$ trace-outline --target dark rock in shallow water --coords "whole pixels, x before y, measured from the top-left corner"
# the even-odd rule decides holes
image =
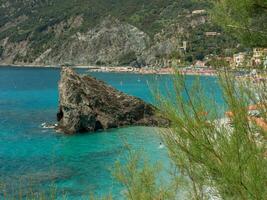
[[[72,68],[63,67],[61,73],[61,79],[59,84],[60,102],[59,113],[58,111],[57,118],[59,123],[57,128],[66,133],[71,134],[82,132],[88,132],[113,128],[129,125],[160,126],[168,126],[169,121],[158,115],[155,108],[150,104],[148,104],[138,98],[131,96],[125,94],[92,77],[88,76],[78,75]]]

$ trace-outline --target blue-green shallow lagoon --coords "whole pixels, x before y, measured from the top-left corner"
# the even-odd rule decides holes
[[[57,86],[60,75],[59,69],[34,68],[14,68],[2,67],[0,70],[0,182],[6,183],[6,190],[0,188],[0,200],[3,195],[4,191],[8,194],[14,194],[18,193],[18,188],[24,192],[31,184],[34,191],[48,191],[52,182],[55,185],[59,193],[65,193],[69,199],[73,200],[80,199],[84,196],[94,192],[98,195],[103,195],[111,192],[117,200],[120,198],[122,189],[111,176],[111,171],[115,161],[121,158],[126,151],[125,145],[125,141],[131,145],[133,149],[143,149],[150,158],[152,162],[161,161],[166,169],[169,165],[169,161],[166,149],[159,149],[160,138],[155,128],[141,127],[129,127],[92,134],[83,134],[72,136],[68,136],[56,133],[54,130],[42,129],[40,125],[44,122],[48,122],[55,123],[58,103],[58,93]],[[156,80],[162,85],[171,85],[170,77],[166,75],[157,78],[153,75],[121,74],[115,73],[90,73],[95,77],[102,80],[122,91],[141,98],[149,102],[154,102],[148,86]],[[208,89],[216,89],[218,86],[214,77],[201,77],[201,80]],[[215,94],[217,100],[221,101],[221,95],[219,92]],[[194,80],[194,76],[188,77],[188,85]],[[81,73],[87,73],[86,70],[77,70]]]

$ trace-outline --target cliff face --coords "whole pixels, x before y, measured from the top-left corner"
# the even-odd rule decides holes
[[[67,63],[77,65],[124,65],[143,66],[148,65],[155,66],[164,66],[171,59],[186,59],[190,55],[194,59],[210,53],[219,52],[227,47],[227,43],[222,33],[219,37],[208,38],[204,35],[206,31],[219,31],[217,27],[207,22],[207,16],[205,13],[201,14],[192,14],[194,9],[204,9],[208,7],[206,4],[190,0],[179,0],[175,1],[169,0],[119,0],[115,1],[105,0],[51,0],[17,1],[7,0],[0,4],[0,64],[24,64],[47,65],[57,65]],[[182,49],[183,41],[186,41],[186,49]]]
[[[80,132],[89,132],[130,125],[159,126],[166,126],[170,123],[165,119],[156,114],[156,109],[151,105],[137,98],[125,94],[92,77],[79,75],[69,68],[64,67],[61,72],[61,79],[59,84],[60,102],[59,111],[57,115],[59,123],[58,128],[62,131],[69,134]]]
[[[16,43],[10,42],[6,39],[2,40],[0,44],[5,50],[2,54],[2,63],[29,63],[38,65],[39,64],[54,64],[73,63],[77,65],[86,65],[90,64],[107,65],[119,65],[128,64],[137,59],[137,56],[141,54],[150,44],[150,38],[148,35],[137,28],[129,24],[121,22],[114,18],[110,17],[105,19],[98,25],[94,28],[90,29],[86,32],[82,33],[78,31],[66,38],[60,45],[52,44],[43,49],[41,52],[30,60],[26,57],[33,52],[31,41],[21,41]],[[51,34],[55,39],[63,37],[64,26],[68,26],[70,30],[76,30],[80,25],[83,18],[81,17],[78,19],[73,19],[66,23],[58,24],[46,30],[46,34]]]
[[[46,55],[37,61],[36,59],[35,62],[42,63],[64,63],[64,62],[87,65],[85,64],[110,65],[115,65],[128,64],[135,60],[150,44],[150,39],[148,35],[137,28],[129,24],[121,22],[114,18],[110,17],[103,20],[100,24],[95,27],[84,33],[78,32],[73,35],[65,41],[63,42],[62,46],[59,46],[56,52],[52,50]]]
[[[136,27],[127,23],[110,16],[104,19],[101,23],[85,32],[78,31],[83,21],[83,17],[79,16],[68,20],[47,28],[44,32],[44,37],[51,37],[46,44],[40,46],[34,47],[35,43],[40,41],[23,40],[18,42],[11,42],[8,37],[0,41],[0,46],[3,50],[0,60],[1,63],[14,64],[56,65],[66,63],[78,65],[99,65],[110,66],[131,65],[141,67],[141,66],[163,64],[162,59],[169,59],[174,54],[182,54],[181,46],[183,45],[182,35],[186,33],[185,28],[171,29],[162,30],[162,33],[153,38]],[[73,33],[67,36],[63,34],[67,31]],[[37,40],[43,40],[41,38]],[[178,35],[173,35],[178,33]]]

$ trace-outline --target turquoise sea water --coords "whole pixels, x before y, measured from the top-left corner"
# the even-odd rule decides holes
[[[84,134],[72,136],[68,136],[56,133],[54,130],[42,129],[40,125],[44,122],[48,122],[55,123],[58,103],[58,95],[57,84],[59,80],[59,69],[11,68],[0,68],[0,182],[5,183],[5,189],[0,187],[0,199],[4,197],[4,193],[11,194],[16,194],[19,187],[22,192],[30,186],[33,191],[48,191],[52,182],[55,185],[59,193],[64,193],[72,200],[80,199],[94,191],[98,196],[112,192],[116,199],[120,198],[122,189],[111,176],[111,171],[115,161],[121,158],[125,150],[125,141],[131,145],[133,149],[143,149],[151,159],[151,162],[161,161],[168,168],[169,159],[165,149],[159,149],[160,139],[155,128],[141,127],[131,127],[116,129],[94,134]],[[141,98],[148,102],[152,102],[152,96],[148,85],[157,78],[153,75],[119,74],[113,73],[92,73],[93,76],[105,81],[118,89],[127,93]],[[216,78],[212,77],[202,77],[201,81],[205,84],[207,89],[213,88],[217,88]],[[161,85],[170,85],[170,77],[166,75],[157,79]],[[188,85],[192,82],[195,76],[188,77]],[[219,92],[214,95],[220,101],[221,96]],[[80,73],[86,73],[86,70],[79,70]]]

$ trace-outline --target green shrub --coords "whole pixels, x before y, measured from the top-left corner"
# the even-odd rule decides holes
[[[4,52],[4,47],[2,46],[0,46],[0,58]]]
[[[129,65],[129,64],[137,59],[136,55],[134,51],[129,51],[131,52],[122,55],[119,59],[119,65]]]
[[[227,109],[232,110],[233,116],[228,123],[224,122],[221,106],[216,105],[212,97],[206,94],[203,89],[200,82],[197,81],[192,87],[188,87],[185,83],[185,77],[178,75],[174,78],[174,84],[175,92],[174,96],[170,95],[168,98],[158,95],[159,107],[162,113],[171,120],[172,126],[168,129],[162,130],[162,136],[168,148],[169,154],[174,164],[181,173],[182,176],[187,177],[188,193],[192,199],[206,199],[210,196],[216,196],[224,200],[233,199],[257,199],[262,200],[267,198],[267,191],[265,190],[267,177],[267,160],[265,156],[266,152],[266,136],[267,130],[263,128],[248,116],[248,111],[247,109],[250,104],[264,105],[258,108],[263,120],[267,121],[267,117],[266,113],[267,109],[266,87],[256,89],[256,91],[241,84],[237,85],[235,80],[231,77],[227,75],[222,75],[220,81]],[[260,97],[259,99],[254,96]]]
[[[171,200],[175,199],[176,193],[176,185],[166,184],[162,184],[166,181],[160,180],[159,175],[162,170],[160,163],[152,164],[145,158],[143,153],[134,151],[129,148],[125,157],[124,164],[118,162],[115,164],[115,168],[113,174],[116,179],[123,185],[125,189],[123,195],[124,198],[130,200],[141,200],[139,199],[146,200]]]
[[[29,38],[30,32],[26,32],[28,31],[25,32],[16,34],[14,34],[9,37],[9,41],[15,43],[16,43],[27,40],[28,36]]]
[[[172,122],[171,127],[159,130],[168,150],[175,172],[170,174],[170,182],[167,183],[159,181],[161,169],[157,165],[149,164],[143,155],[130,151],[125,160],[127,164],[117,163],[115,166],[115,176],[120,183],[125,187],[125,199],[134,200],[152,200],[195,199],[202,200],[214,198],[225,200],[233,199],[237,200],[252,199],[262,200],[267,198],[267,191],[265,190],[267,177],[266,140],[267,130],[248,115],[248,106],[252,104],[259,105],[258,110],[260,119],[267,121],[267,104],[266,87],[256,87],[256,91],[247,86],[248,83],[240,83],[237,85],[235,80],[229,74],[224,74],[220,75],[220,88],[223,92],[223,96],[225,101],[225,108],[231,110],[233,114],[229,121],[225,121],[221,106],[216,103],[213,99],[210,92],[204,91],[202,83],[197,80],[190,88],[186,83],[186,77],[176,74],[173,80],[175,93],[169,92],[167,97],[162,95],[155,89],[155,96],[158,101],[158,105],[160,112]]]

